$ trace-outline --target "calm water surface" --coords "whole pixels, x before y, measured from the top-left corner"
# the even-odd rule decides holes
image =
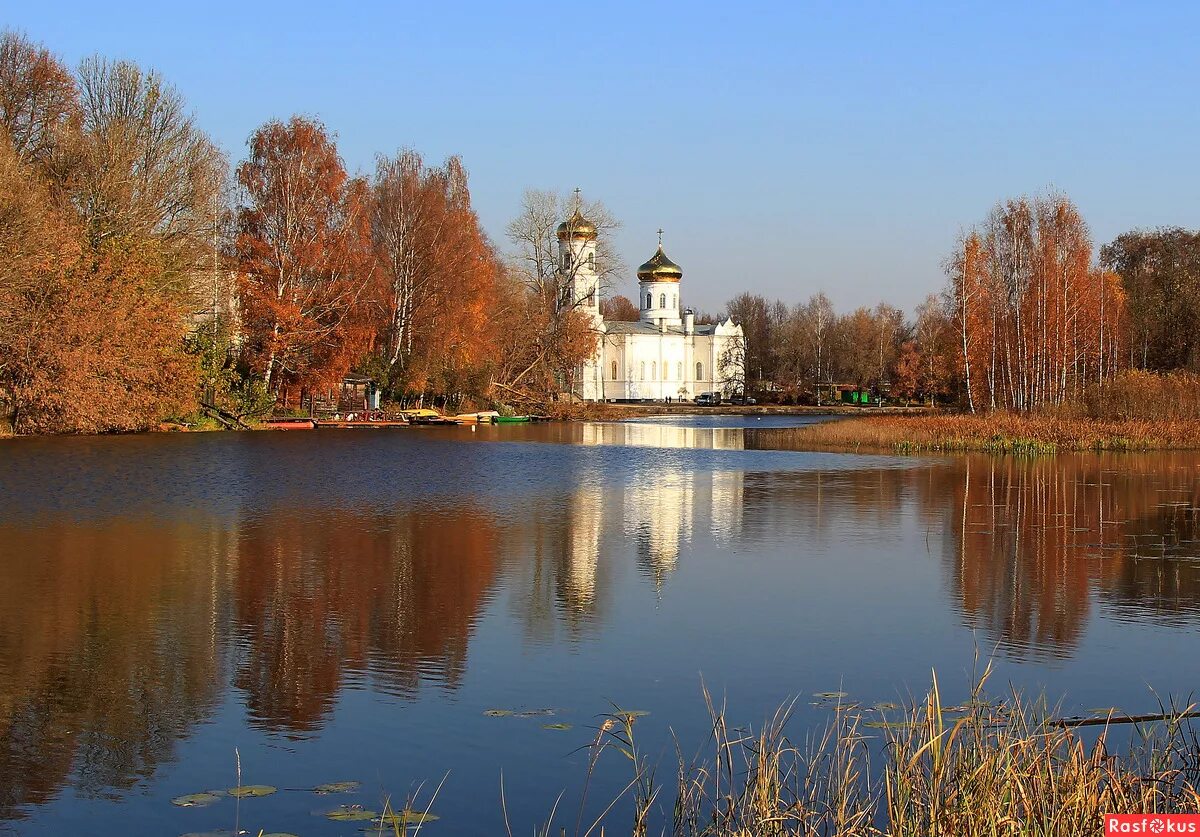
[[[241,827],[319,836],[359,832],[313,814],[343,802],[377,807],[381,791],[403,796],[448,774],[428,835],[500,833],[500,771],[515,831],[528,834],[566,788],[560,821],[572,825],[597,715],[618,706],[650,712],[637,723],[644,744],[673,772],[669,735],[698,748],[707,729],[700,684],[727,698],[733,719],[756,724],[782,701],[800,694],[797,729],[829,717],[808,695],[838,689],[867,704],[924,693],[932,667],[952,695],[963,695],[976,646],[997,659],[997,682],[1062,697],[1066,711],[1113,705],[1133,712],[1157,706],[1150,685],[1163,695],[1194,692],[1200,621],[1200,455],[1074,455],[1050,459],[904,458],[785,451],[777,429],[804,420],[704,417],[619,423],[348,432],[219,434],[13,440],[0,443],[0,829],[22,834],[180,834],[233,828],[233,800],[196,810],[173,807],[171,797],[236,784],[235,747],[247,782],[297,789],[345,779],[364,783],[358,795],[321,797],[297,790],[241,802]],[[629,777],[615,752],[592,784],[593,816]],[[488,709],[553,710],[554,715],[488,717]]]

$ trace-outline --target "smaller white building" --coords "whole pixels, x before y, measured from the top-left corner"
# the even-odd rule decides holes
[[[726,394],[736,375],[729,362],[744,345],[742,327],[729,320],[716,324],[697,325],[692,310],[680,311],[681,268],[667,257],[660,241],[656,254],[637,270],[640,317],[637,322],[605,321],[600,314],[601,289],[596,266],[596,229],[578,210],[557,228],[560,268],[567,279],[559,303],[560,309],[576,308],[587,314],[599,338],[595,357],[576,371],[575,396],[587,401],[691,400],[704,391]]]

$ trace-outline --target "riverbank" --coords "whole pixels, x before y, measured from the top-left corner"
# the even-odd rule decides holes
[[[666,416],[715,415],[731,415],[864,416],[869,415],[906,416],[927,415],[932,411],[925,407],[860,407],[837,404],[818,406],[794,405],[765,405],[739,406],[725,403],[715,407],[698,406],[692,403],[675,403],[671,404],[639,402],[631,403],[585,403],[555,404],[548,413],[555,419],[569,421],[616,421],[625,419]]]
[[[786,447],[803,449],[911,453],[980,452],[1022,454],[1047,454],[1070,451],[1200,450],[1200,420],[1099,419],[1040,414],[989,413],[974,415],[927,414],[918,416],[874,414],[853,420],[835,421],[779,431]]]

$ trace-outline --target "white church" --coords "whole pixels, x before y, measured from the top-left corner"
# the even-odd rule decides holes
[[[666,256],[661,241],[654,256],[638,268],[640,318],[637,322],[605,321],[600,312],[601,289],[596,264],[597,229],[576,209],[573,215],[557,227],[560,267],[567,280],[559,301],[559,309],[576,308],[587,315],[599,337],[596,356],[577,371],[573,394],[585,401],[690,400],[705,392],[728,394],[734,373],[728,361],[744,343],[742,327],[728,320],[715,325],[697,325],[692,310],[680,311],[680,283],[683,270]]]

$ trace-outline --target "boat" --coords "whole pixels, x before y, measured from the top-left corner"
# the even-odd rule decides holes
[[[479,411],[479,412],[460,414],[452,418],[460,424],[484,424],[493,422],[498,420],[499,414],[495,411]]]
[[[311,430],[316,428],[316,424],[315,420],[311,418],[293,417],[277,418],[267,419],[261,422],[261,426],[267,429],[274,430]]]
[[[499,424],[526,423],[530,422],[532,420],[530,416],[526,415],[519,416],[498,416],[494,418],[494,421]]]

